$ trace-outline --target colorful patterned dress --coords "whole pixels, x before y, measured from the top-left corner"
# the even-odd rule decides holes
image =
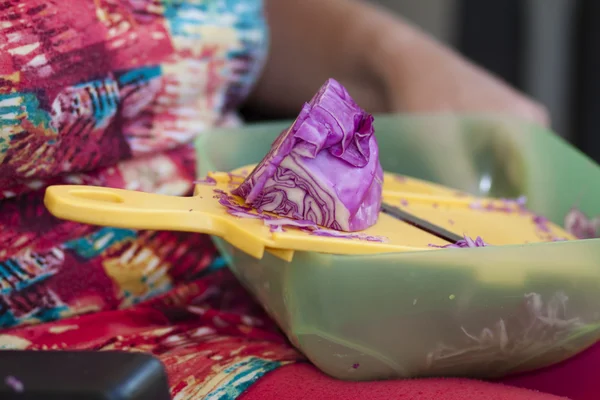
[[[150,352],[158,356],[168,368],[174,399],[234,398],[265,372],[299,358],[276,328],[224,267],[209,239],[204,235],[93,227],[54,219],[43,207],[43,189],[52,184],[91,184],[176,195],[189,194],[195,175],[195,154],[189,142],[208,128],[236,122],[235,109],[251,89],[265,58],[268,40],[261,0],[4,0],[0,2],[0,348],[33,349],[115,349]]]

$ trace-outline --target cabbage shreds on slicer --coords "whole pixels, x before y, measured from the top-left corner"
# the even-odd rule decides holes
[[[271,233],[280,233],[285,232],[285,228],[292,227],[316,236],[323,236],[344,239],[355,239],[374,242],[388,242],[386,237],[369,235],[362,233],[342,232],[334,230],[322,228],[312,221],[304,220],[292,219],[285,217],[275,217],[263,212],[258,213],[248,206],[239,205],[233,197],[229,195],[224,191],[219,189],[214,189],[213,191],[220,204],[225,207],[229,214],[241,218],[246,218],[263,220],[264,224],[269,227]]]
[[[477,238],[473,239],[465,235],[463,240],[458,241],[455,243],[442,246],[439,245],[429,244],[430,247],[441,248],[466,248],[487,247],[488,245],[481,237],[477,236]]]
[[[366,229],[377,221],[381,203],[383,178],[383,171],[379,160],[378,147],[374,132],[373,117],[358,106],[343,86],[333,79],[329,79],[309,103],[305,104],[295,122],[275,140],[269,152],[239,187],[232,192],[244,199],[245,203],[260,211],[266,211],[285,217],[311,221],[323,227],[341,231],[353,232]]]

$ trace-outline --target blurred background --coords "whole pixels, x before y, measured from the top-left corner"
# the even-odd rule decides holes
[[[462,0],[369,0],[383,5],[415,23],[439,39],[543,103],[549,110],[555,131],[600,163],[600,0],[502,0],[498,1]]]

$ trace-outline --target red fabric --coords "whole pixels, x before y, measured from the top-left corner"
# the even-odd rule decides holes
[[[298,363],[283,367],[271,372],[253,385],[238,399],[243,400],[285,400],[306,399],[316,400],[323,399],[365,400],[392,400],[396,399],[409,400],[557,400],[562,398],[552,395],[508,386],[496,383],[489,383],[464,379],[427,379],[396,381],[362,382],[350,382],[336,380],[318,371],[314,366],[304,363]]]
[[[258,379],[267,372],[282,365],[301,359],[300,355],[290,346],[275,325],[242,287],[228,269],[220,269],[190,283],[180,284],[163,295],[125,309],[107,310],[41,324],[22,326],[0,331],[0,349],[45,350],[51,349],[148,352],[158,358],[166,367],[173,399],[235,399],[253,381],[248,378]],[[76,282],[86,279],[80,277],[71,281]]]
[[[520,387],[533,389],[562,396],[566,396],[574,400],[595,400],[600,399],[600,379],[598,379],[598,370],[600,366],[600,343],[597,343],[586,351],[562,363],[541,370],[504,379],[503,383]]]

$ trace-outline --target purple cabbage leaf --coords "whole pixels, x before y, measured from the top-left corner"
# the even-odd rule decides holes
[[[275,140],[269,152],[238,188],[231,193],[243,198],[247,204],[261,212],[266,211],[280,216],[312,222],[326,228],[350,232],[363,230],[376,223],[381,205],[383,178],[383,172],[379,159],[378,145],[374,134],[373,117],[358,106],[343,86],[333,79],[329,79],[309,103],[305,104],[295,122]]]
[[[483,247],[487,247],[488,245],[481,237],[477,236],[475,240],[465,235],[463,240],[460,240],[455,243],[442,246],[431,244],[428,246],[438,248],[470,248]]]
[[[567,214],[565,217],[565,229],[574,236],[580,239],[590,239],[600,237],[600,216],[593,218],[589,217],[575,206]]]

